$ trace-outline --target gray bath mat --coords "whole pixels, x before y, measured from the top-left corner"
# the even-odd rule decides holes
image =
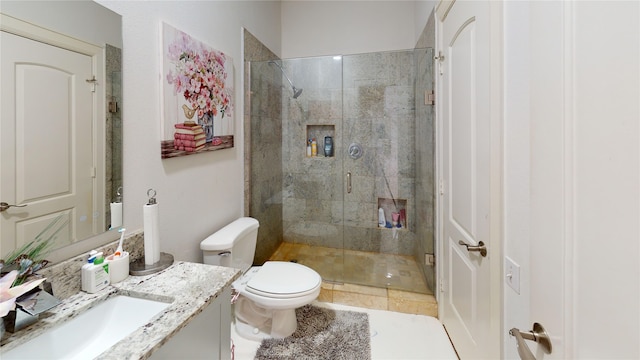
[[[334,310],[308,305],[295,310],[298,323],[297,330],[289,337],[282,339],[264,339],[254,358],[260,360],[282,360],[286,359],[315,360],[326,359],[371,360],[370,337],[368,314],[359,312]]]

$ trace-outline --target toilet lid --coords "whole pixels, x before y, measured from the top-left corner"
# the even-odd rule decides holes
[[[300,296],[317,288],[321,282],[321,278],[317,272],[303,265],[290,262],[273,261],[265,263],[255,275],[247,282],[246,287],[248,291],[258,295],[277,297],[277,298]]]

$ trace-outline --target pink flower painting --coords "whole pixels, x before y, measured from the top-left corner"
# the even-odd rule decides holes
[[[175,128],[187,126],[195,123],[201,126],[206,137],[206,144],[219,144],[233,135],[233,117],[234,113],[233,94],[233,62],[230,57],[183,32],[163,22],[162,26],[163,45],[163,153],[169,141],[173,141],[176,135]],[[187,148],[192,152],[199,149],[198,139],[194,136],[192,146]]]

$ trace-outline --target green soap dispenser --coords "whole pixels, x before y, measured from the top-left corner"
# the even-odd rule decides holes
[[[93,261],[93,263],[85,264],[82,268],[82,290],[89,293],[94,293],[106,288],[110,284],[109,269],[109,264],[104,262],[104,258],[100,253]]]

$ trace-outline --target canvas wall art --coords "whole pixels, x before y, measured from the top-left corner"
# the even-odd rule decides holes
[[[163,71],[162,76],[163,106],[161,154],[163,158],[177,157],[233,147],[234,117],[233,62],[231,58],[222,52],[165,23],[162,23],[162,57]]]

